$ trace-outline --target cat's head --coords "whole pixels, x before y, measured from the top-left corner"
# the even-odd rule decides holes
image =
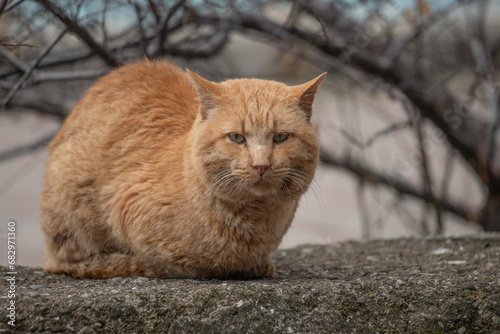
[[[304,84],[296,86],[288,86],[279,82],[253,79],[228,80],[221,83],[214,83],[188,71],[189,76],[198,93],[200,102],[199,113],[193,128],[193,145],[192,158],[196,161],[195,166],[212,193],[229,200],[239,201],[249,199],[270,196],[278,198],[296,198],[306,191],[313,178],[318,159],[319,145],[315,132],[310,122],[314,94],[327,73],[325,73]]]

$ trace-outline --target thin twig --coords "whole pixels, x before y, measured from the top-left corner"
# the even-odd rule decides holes
[[[165,16],[161,21],[159,30],[157,34],[159,36],[157,48],[157,49],[156,53],[161,54],[165,53],[164,45],[163,44],[167,39],[168,30],[168,26],[169,22],[172,17],[183,4],[184,6],[185,0],[178,0],[168,11]]]
[[[370,227],[370,220],[369,209],[365,198],[366,194],[365,183],[362,178],[358,178],[358,183],[357,181],[356,189],[357,201],[359,209],[359,214],[361,219],[361,223],[362,237],[364,238],[368,238],[371,236]]]
[[[404,121],[396,123],[393,124],[384,129],[378,131],[368,138],[368,140],[364,143],[365,147],[370,147],[373,143],[374,145],[375,141],[386,135],[391,134],[394,132],[409,128],[412,124],[412,120],[407,120],[409,121]]]
[[[356,137],[340,126],[333,123],[329,123],[329,127],[333,130],[339,133],[344,137],[352,144],[359,148],[365,149],[371,146],[379,139],[394,132],[409,128],[412,124],[412,120],[407,120],[409,121],[404,121],[393,124],[387,127],[376,132],[372,135],[364,142],[359,141]]]
[[[69,71],[38,71],[32,80],[34,84],[42,82],[53,81],[59,81],[63,82],[66,81],[83,80],[94,79],[99,77],[109,72],[109,68],[100,68],[96,69],[81,70]]]
[[[139,33],[139,37],[141,49],[142,49],[143,55],[148,56],[148,45],[145,32],[143,25],[144,18],[142,13],[142,9],[138,4],[134,2],[133,5],[134,11],[136,15],[137,22],[137,26],[136,26]]]
[[[0,43],[0,46],[11,47],[26,47],[35,48],[36,46],[31,44],[21,43]]]
[[[421,169],[424,188],[428,198],[426,201],[426,208],[433,206],[436,216],[436,221],[437,233],[442,233],[443,224],[441,214],[441,208],[434,194],[432,186],[433,185],[433,181],[429,166],[429,161],[424,143],[423,131],[422,126],[422,121],[419,113],[417,113],[415,123],[415,129],[417,137],[417,141],[419,148],[421,159]],[[422,229],[425,234],[428,234],[430,231],[426,219],[422,221]]]
[[[12,2],[5,8],[4,12],[7,12],[11,10],[23,2],[25,0],[17,0]],[[4,1],[7,3],[8,1],[9,0]]]
[[[421,190],[415,188],[407,183],[392,175],[377,172],[372,170],[366,166],[361,166],[349,158],[337,158],[322,150],[320,153],[320,157],[321,161],[329,165],[346,170],[361,178],[365,179],[365,182],[371,183],[375,185],[383,185],[392,188],[399,193],[413,197],[427,202],[429,199],[428,195]],[[477,222],[478,218],[478,213],[475,214],[465,209],[465,205],[451,202],[451,201],[440,199],[436,199],[443,210],[450,212],[465,220],[473,222]]]
[[[8,1],[9,0],[0,0],[1,1],[0,4],[0,16],[3,13]]]
[[[500,175],[496,175],[494,171],[495,170],[494,165],[495,159],[498,153],[499,148],[496,142],[496,140],[500,131],[500,91],[497,89],[494,90],[496,91],[491,93],[494,95],[492,100],[496,100],[492,104],[496,105],[496,110],[491,110],[495,117],[493,122],[489,136],[488,142],[486,164],[488,173],[490,178],[495,178],[500,177]]]
[[[465,1],[453,3],[436,13],[423,23],[416,27],[412,34],[406,37],[402,40],[395,42],[389,46],[384,54],[380,60],[380,64],[385,67],[390,66],[394,61],[396,57],[402,54],[402,53],[411,43],[420,38],[423,33],[424,33],[438,21],[449,14],[460,5],[462,5]],[[471,2],[474,0],[470,0],[467,2]]]
[[[108,31],[106,28],[106,17],[108,8],[108,4],[109,0],[105,0],[104,3],[104,7],[101,14],[102,15],[101,18],[100,25],[103,36],[103,48],[105,48],[107,47],[108,39]]]
[[[454,155],[454,150],[449,148],[448,147],[443,169],[442,180],[441,178],[440,194],[440,198],[444,200],[445,201],[447,201],[448,195],[448,188],[453,174],[453,170],[454,164],[453,165]],[[437,233],[443,233],[441,232],[443,231],[439,232]],[[441,227],[444,229],[444,226]]]
[[[4,152],[0,152],[0,163],[19,156],[30,153],[38,149],[46,146],[54,137],[55,133],[48,135],[41,138],[32,143],[20,146]]]
[[[24,72],[23,76],[19,79],[6,97],[5,97],[0,106],[0,111],[4,109],[24,83],[38,65],[52,49],[60,40],[64,35],[67,31],[67,29],[63,29],[56,37],[38,56],[32,63],[27,71]]]
[[[4,47],[0,45],[0,54],[4,57],[12,64],[22,71],[25,72],[29,70],[30,66],[18,58],[14,55],[8,50]]]
[[[77,22],[66,15],[64,11],[50,0],[35,0],[39,3],[50,12],[54,14],[60,21],[64,23],[68,30],[72,31],[74,33],[97,54],[111,67],[115,67],[119,65],[115,58],[106,50],[94,40],[87,30],[79,26]]]

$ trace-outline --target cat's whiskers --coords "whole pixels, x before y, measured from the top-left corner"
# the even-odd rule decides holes
[[[299,188],[299,190],[304,191],[308,184],[307,182],[302,175],[301,175],[295,170],[290,169],[287,178],[294,182]]]
[[[213,192],[215,188],[217,185],[226,174],[227,176],[227,171],[221,171],[223,172],[219,172],[214,178],[214,182],[213,182],[208,185],[210,186],[205,188],[205,191],[207,195]],[[197,188],[197,185],[196,186]]]
[[[281,188],[286,190],[287,194],[288,194],[288,198],[291,199],[291,196],[290,191],[287,184],[286,179],[287,178],[283,178],[283,180],[281,182]]]
[[[319,188],[319,186],[315,180],[313,179],[310,185],[310,189],[311,189],[315,197],[319,204],[321,212],[325,213],[324,212],[324,204],[322,200],[321,196],[319,196],[316,190],[320,191]]]
[[[210,186],[209,191],[213,193],[217,193],[222,187],[230,184],[232,180],[237,179],[237,177],[233,174],[231,170],[225,170],[221,172],[215,177],[216,181]]]
[[[227,185],[227,189],[224,190],[228,193],[229,193],[233,191],[237,191],[241,190],[235,188],[240,187],[243,185],[241,174],[238,170],[231,170],[233,171],[229,171],[231,178],[222,178],[224,179],[223,184]]]
[[[310,183],[310,188],[316,199],[317,200],[321,210],[322,211],[324,212],[324,207],[323,202],[318,194],[317,189],[319,192],[319,186],[316,181],[316,180],[313,179]],[[301,177],[306,177],[309,175],[303,171],[296,169],[291,169],[290,172],[293,172],[296,176]],[[303,181],[307,186],[308,182],[307,181],[303,180]]]
[[[231,170],[227,170],[220,172],[216,177],[216,181],[212,184],[209,190],[212,193],[216,193],[221,189],[225,189],[225,193],[230,191],[234,188],[234,184],[237,183],[241,179]]]
[[[282,182],[283,185],[287,192],[289,200],[290,198],[291,200],[291,195],[290,190],[287,183],[287,179],[285,177]]]
[[[224,170],[220,172],[215,176],[215,182],[213,184],[214,186],[218,184],[217,183],[221,181],[222,178],[232,173],[231,172],[230,170]]]
[[[237,194],[241,194],[245,189],[244,190],[245,185],[241,178],[239,178],[235,181],[237,181],[232,184],[231,188],[229,188],[228,192],[233,192],[233,191]]]

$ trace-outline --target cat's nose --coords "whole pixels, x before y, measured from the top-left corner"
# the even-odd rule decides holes
[[[269,165],[259,165],[257,166],[253,166],[261,176],[266,172],[269,167]]]

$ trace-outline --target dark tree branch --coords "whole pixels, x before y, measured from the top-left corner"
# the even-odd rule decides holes
[[[3,13],[6,7],[8,0],[0,0],[0,16]]]
[[[27,94],[23,94],[22,98],[15,98],[9,105],[9,107],[14,108],[18,108],[26,110],[32,110],[44,115],[54,116],[63,121],[69,113],[69,110],[67,110],[60,105],[56,103],[49,101],[44,101],[39,98],[36,98]]]
[[[429,18],[422,23],[417,26],[410,35],[405,37],[401,40],[398,40],[390,45],[389,45],[379,61],[382,66],[386,67],[390,67],[398,56],[402,55],[405,50],[415,41],[419,39],[428,29],[432,27],[439,21],[446,17],[454,10],[459,6],[461,6],[466,2],[472,2],[473,0],[467,1],[452,3],[445,8],[434,14]]]
[[[23,76],[19,79],[6,97],[5,97],[0,105],[0,111],[6,107],[20,88],[42,60],[52,49],[59,41],[64,35],[68,31],[65,29],[59,33],[56,37],[39,55],[33,62],[30,67],[24,72]]]
[[[393,67],[388,68],[381,65],[376,61],[367,58],[357,53],[353,53],[350,57],[351,64],[356,65],[368,74],[383,78],[385,82],[398,88],[420,111],[423,115],[434,123],[445,135],[450,142],[462,155],[476,171],[482,168],[476,149],[477,144],[473,138],[467,136],[468,132],[463,133],[463,127],[467,125],[464,118],[461,123],[460,128],[454,130],[446,120],[446,113],[453,112],[455,107],[460,106],[443,87],[435,85],[440,81],[422,82],[409,82]],[[330,56],[329,62],[339,62],[337,58],[345,55],[342,47],[336,45],[322,43],[323,37],[297,28],[286,29],[281,26],[254,16],[248,15],[241,19],[241,23],[233,21],[235,25],[239,24],[244,28],[258,31],[268,36],[272,36],[279,41],[296,42],[296,38],[300,40],[300,44],[317,52],[323,52],[326,57]],[[349,71],[344,73],[353,78],[357,78],[359,82],[363,81],[364,76],[359,74],[351,75],[353,68],[349,67]],[[341,68],[346,65],[336,63],[337,68]],[[294,36],[293,40],[290,35]]]
[[[414,187],[399,179],[390,175],[376,172],[365,166],[361,166],[349,158],[341,159],[333,156],[325,151],[321,151],[320,156],[321,161],[329,165],[346,170],[369,183],[376,185],[382,185],[392,188],[397,192],[401,194],[410,196],[426,202],[430,204],[430,198],[427,193]],[[463,204],[458,204],[445,200],[436,199],[436,202],[445,210],[452,213],[461,218],[473,222],[477,222],[477,214],[471,214],[470,210],[467,210]]]
[[[164,54],[167,52],[166,51],[164,47],[164,43],[167,39],[168,31],[169,33],[168,25],[173,15],[185,4],[185,0],[178,0],[168,11],[165,15],[163,19],[161,21],[159,25],[160,26],[158,34],[159,35],[157,51],[158,54]]]
[[[12,64],[19,70],[25,72],[29,71],[30,66],[15,56],[8,50],[3,46],[0,46],[0,54],[3,56]]]
[[[11,47],[27,47],[34,48],[35,46],[30,44],[22,43],[0,43],[0,46]]]
[[[0,152],[0,163],[7,160],[12,159],[19,156],[30,153],[36,150],[44,147],[55,137],[55,133],[46,136],[32,143],[25,145],[20,146],[4,152]]]
[[[428,206],[432,206],[435,211],[436,219],[437,233],[441,234],[443,227],[443,223],[441,215],[441,206],[436,197],[433,190],[432,185],[434,184],[429,165],[429,160],[427,154],[426,148],[424,145],[423,125],[419,113],[416,118],[415,125],[415,130],[421,158],[421,165],[422,179],[425,191],[425,193],[428,197],[427,202]]]
[[[431,15],[423,15],[422,8],[417,8],[412,21],[407,22],[411,30],[405,34],[398,33],[403,24],[395,15],[384,17],[382,6],[368,13],[364,19],[353,18],[348,12],[360,4],[314,0],[289,0],[290,12],[283,12],[281,24],[257,1],[252,10],[230,1],[226,7],[207,0],[195,6],[184,0],[166,2],[155,0],[140,1],[125,0],[117,4],[105,0],[103,13],[93,11],[85,16],[87,26],[71,16],[61,4],[53,0],[36,0],[51,17],[56,17],[89,48],[87,52],[61,46],[61,51],[40,57],[45,50],[23,48],[19,54],[0,46],[0,53],[5,59],[0,70],[0,89],[10,91],[0,104],[5,107],[23,107],[64,118],[67,111],[62,102],[38,101],[37,84],[95,78],[121,62],[147,55],[153,57],[172,55],[188,58],[212,57],[226,45],[231,34],[243,34],[271,44],[278,49],[329,71],[338,72],[366,88],[385,93],[396,102],[415,110],[438,129],[440,142],[435,145],[448,146],[463,158],[445,162],[447,166],[469,164],[468,172],[480,178],[486,200],[482,210],[471,209],[447,199],[448,173],[439,181],[430,176],[433,156],[425,154],[424,134],[418,124],[416,136],[424,163],[420,166],[424,185],[420,189],[390,175],[372,170],[369,163],[331,157],[322,152],[322,159],[359,177],[360,190],[370,183],[391,188],[398,194],[424,201],[436,214],[437,223],[441,224],[441,212],[451,212],[460,217],[490,227],[500,220],[500,167],[498,161],[498,134],[500,130],[500,87],[494,86],[499,67],[500,39],[491,32],[491,23],[485,17],[494,3],[456,0],[449,6]],[[414,125],[413,119],[400,122],[390,118],[387,126],[364,140],[351,134],[341,126],[333,125],[334,129],[361,151],[373,145],[378,139]],[[19,11],[22,23],[18,31],[8,31],[7,39],[23,34],[23,38],[16,38],[16,47],[36,41],[38,25],[30,24],[30,18]],[[113,10],[120,5],[135,11],[136,17],[129,17],[128,25],[113,33],[107,30]],[[469,4],[478,12],[463,26],[452,15],[454,9]],[[474,95],[474,90],[484,82],[493,85],[488,107],[482,98]],[[468,76],[469,100],[454,87],[457,83],[463,84],[463,76]],[[360,37],[380,17],[381,32]],[[5,12],[20,4],[22,0],[6,3],[0,1]],[[93,35],[102,31],[104,42],[99,44]],[[449,22],[452,26],[435,29],[439,22]],[[83,11],[86,3],[81,0],[75,6]],[[385,1],[370,0],[374,4],[389,4]],[[106,65],[93,61],[103,59]],[[54,25],[48,21],[41,25]]]
[[[44,64],[39,64],[38,69],[51,68],[65,65],[72,64],[82,61],[88,60],[94,56],[93,52],[83,52],[79,51],[73,52],[66,51],[68,52],[60,53],[55,51],[48,55],[43,63]],[[5,68],[0,68],[0,79],[7,78],[7,77],[21,73],[25,71],[18,68],[7,67]]]
[[[66,71],[38,71],[34,77],[31,83],[36,84],[42,82],[53,81],[57,81],[61,82],[68,81],[84,80],[95,79],[107,73],[110,70],[107,68],[99,68],[97,69],[82,70]]]
[[[12,1],[7,7],[6,5],[4,12],[7,12],[11,10],[23,2],[25,0],[15,0],[17,1]],[[9,0],[5,0],[5,3],[9,2],[7,1]]]
[[[35,0],[39,3],[50,12],[56,16],[70,31],[74,33],[111,67],[115,67],[119,65],[119,64],[113,56],[93,39],[89,33],[84,28],[80,27],[76,21],[70,18],[65,14],[63,10],[50,0]]]
[[[364,142],[362,142],[355,137],[342,127],[332,123],[329,124],[329,127],[334,131],[340,133],[344,137],[352,144],[361,149],[366,149],[373,145],[379,139],[394,132],[402,130],[407,129],[412,126],[413,122],[411,121],[406,121],[395,123],[385,128],[378,131],[373,134]]]

